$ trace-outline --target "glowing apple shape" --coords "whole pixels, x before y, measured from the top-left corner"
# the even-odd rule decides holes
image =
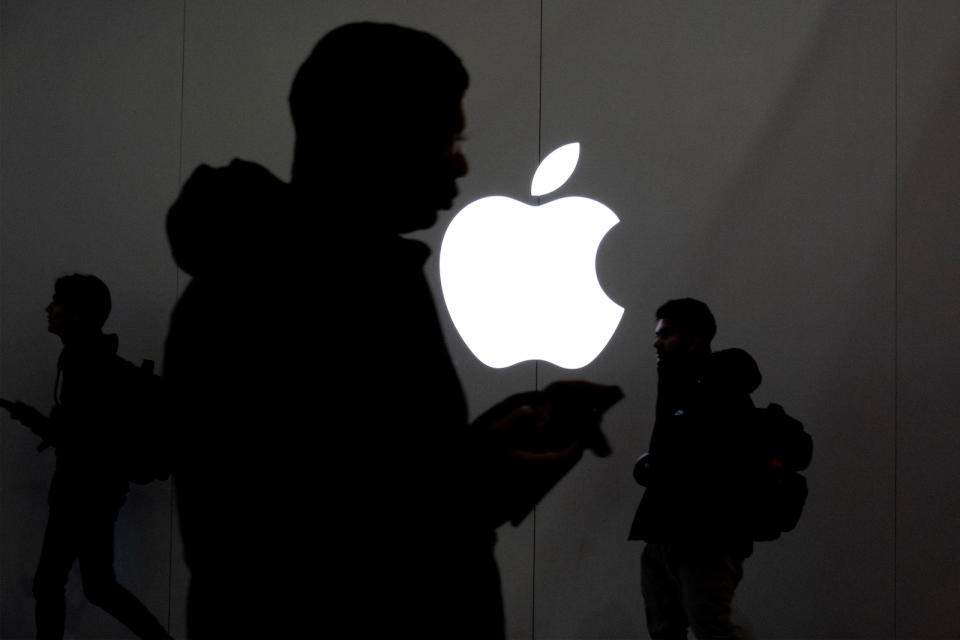
[[[452,220],[442,241],[439,262],[442,293],[455,327],[472,353],[484,364],[498,369],[529,360],[544,360],[570,370],[586,366],[599,355],[616,330],[624,309],[605,296],[596,276],[596,255],[602,238],[619,220],[614,212],[597,201],[582,197],[565,197],[536,207],[502,196],[491,196],[469,203]],[[547,155],[534,175],[531,194],[542,195],[559,188],[574,171],[579,157],[579,143],[571,143]]]

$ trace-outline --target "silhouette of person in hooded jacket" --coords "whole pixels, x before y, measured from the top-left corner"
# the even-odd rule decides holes
[[[748,632],[731,621],[731,601],[742,577],[744,560],[752,553],[751,515],[751,417],[754,407],[750,394],[760,385],[761,375],[754,359],[742,349],[711,350],[711,343],[716,332],[716,322],[707,305],[697,299],[686,298],[667,301],[657,310],[654,347],[657,355],[658,384],[655,422],[648,453],[638,460],[634,470],[635,479],[646,487],[628,537],[647,541],[642,558],[642,587],[648,630],[652,638],[686,638],[689,626],[697,638],[749,638]]]
[[[107,611],[141,638],[157,639],[170,638],[165,629],[135,596],[118,584],[114,571],[114,525],[129,489],[120,430],[136,427],[125,422],[122,395],[127,371],[117,354],[118,336],[101,332],[112,307],[108,287],[96,276],[75,274],[58,278],[53,299],[47,308],[49,331],[60,338],[64,346],[58,362],[54,409],[48,417],[25,403],[0,400],[0,406],[9,410],[12,416],[44,439],[41,449],[52,444],[56,450],[56,466],[49,494],[49,515],[33,589],[36,605],[37,637],[57,639],[64,636],[66,607],[65,588],[74,561],[79,561],[84,593],[90,602]]]
[[[464,395],[446,347],[423,268],[430,249],[399,234],[434,225],[439,210],[450,208],[467,165],[458,142],[465,123],[461,101],[469,79],[458,57],[434,36],[396,25],[361,23],[342,26],[323,37],[296,74],[289,100],[297,137],[289,185],[254,163],[236,160],[224,168],[198,167],[168,214],[168,234],[176,263],[193,277],[174,310],[166,346],[165,375],[175,394],[179,436],[175,474],[186,561],[191,573],[187,621],[191,637],[502,637],[504,632],[499,576],[493,553],[496,525],[522,517],[543,492],[577,461],[599,422],[598,387],[574,383],[505,403],[470,427]],[[526,434],[528,444],[516,445],[516,433]]]

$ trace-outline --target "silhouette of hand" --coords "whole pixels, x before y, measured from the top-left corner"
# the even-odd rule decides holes
[[[479,418],[476,424],[485,429],[507,448],[509,455],[533,462],[553,462],[576,460],[587,447],[600,456],[609,455],[610,449],[599,427],[604,411],[624,396],[619,388],[582,381],[564,381],[551,384],[544,391],[519,394],[508,399]]]
[[[588,448],[600,456],[609,455],[610,449],[599,427],[604,412],[624,395],[619,388],[580,381],[566,381],[552,384],[542,391],[521,393],[509,397],[478,417],[473,426],[489,454],[492,503],[491,520],[497,525],[506,520],[519,524],[540,500],[582,457],[584,450]]]
[[[525,462],[540,463],[574,462],[582,456],[584,445],[581,439],[569,433],[567,438],[558,438],[550,432],[554,407],[549,401],[534,406],[524,405],[508,415],[507,420],[514,421],[510,428],[517,429],[518,437],[514,439],[514,445],[507,454]],[[525,427],[528,433],[523,434],[519,431]]]
[[[561,381],[550,384],[543,392],[548,400],[553,424],[551,437],[559,438],[563,437],[575,439],[602,458],[610,455],[611,450],[600,428],[600,423],[605,412],[614,404],[624,397],[618,386],[603,385],[585,381]]]

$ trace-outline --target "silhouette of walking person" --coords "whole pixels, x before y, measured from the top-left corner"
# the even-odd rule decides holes
[[[49,494],[49,515],[33,589],[36,602],[37,637],[58,639],[64,636],[66,603],[65,586],[74,561],[79,561],[84,593],[89,601],[108,612],[141,638],[157,639],[170,637],[158,621],[136,597],[117,583],[114,571],[114,525],[129,488],[124,469],[123,451],[118,445],[118,435],[123,428],[119,392],[122,360],[117,357],[118,337],[101,333],[112,306],[109,290],[96,276],[75,274],[58,278],[53,299],[47,308],[49,331],[60,338],[64,346],[58,362],[55,403],[49,418],[25,403],[0,400],[0,405],[19,421],[44,439],[41,449],[51,444],[56,450],[56,466]]]
[[[439,210],[449,209],[468,166],[458,143],[465,124],[461,103],[469,78],[456,54],[432,35],[394,25],[363,23],[342,26],[323,37],[298,71],[289,98],[296,134],[291,183],[287,185],[254,163],[236,160],[224,168],[199,167],[185,184],[166,221],[175,262],[193,277],[174,310],[166,345],[165,374],[173,389],[179,433],[175,474],[186,561],[191,573],[187,624],[191,637],[503,637],[504,631],[499,575],[493,554],[496,525],[521,518],[590,445],[602,451],[600,414],[620,396],[617,388],[571,382],[509,399],[469,426],[464,394],[446,347],[423,267],[429,248],[400,234],[434,225]]]

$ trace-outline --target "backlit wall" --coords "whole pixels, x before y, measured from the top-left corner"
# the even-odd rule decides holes
[[[472,76],[465,102],[470,170],[453,209],[494,193],[525,200],[540,157],[567,142],[581,142],[578,170],[551,198],[577,194],[601,201],[621,218],[601,245],[596,267],[607,294],[626,310],[608,348],[587,368],[573,373],[539,362],[494,371],[477,361],[458,337],[440,298],[437,257],[448,214],[421,236],[435,249],[427,268],[453,356],[475,415],[506,395],[572,377],[619,384],[628,396],[609,413],[604,427],[615,453],[602,461],[589,454],[519,528],[503,527],[498,544],[510,638],[646,638],[639,579],[641,545],[625,538],[641,489],[631,481],[632,461],[648,447],[657,380],[651,347],[654,309],[669,297],[695,296],[711,305],[719,324],[716,347],[740,346],[753,353],[765,378],[754,400],[780,403],[805,423],[815,442],[808,505],[797,529],[774,542],[758,544],[734,603],[738,619],[762,638],[960,638],[960,468],[955,462],[960,443],[960,286],[960,186],[960,6],[951,0],[783,1],[312,1],[64,2],[1,0],[0,22],[0,396],[50,407],[59,342],[46,332],[44,310],[58,275],[95,272],[112,288],[115,309],[106,329],[120,333],[120,353],[131,360],[160,359],[169,313],[187,281],[171,262],[163,229],[164,214],[197,163],[221,165],[236,157],[257,161],[288,180],[294,136],[285,100],[295,71],[322,33],[347,21],[390,21],[431,31],[459,53]],[[42,538],[53,455],[35,452],[36,439],[3,413],[0,424],[0,638],[33,636],[31,582]],[[182,638],[187,584],[169,482],[133,488],[116,528],[117,576]],[[68,586],[68,637],[126,638],[129,632],[83,598],[76,574]]]

